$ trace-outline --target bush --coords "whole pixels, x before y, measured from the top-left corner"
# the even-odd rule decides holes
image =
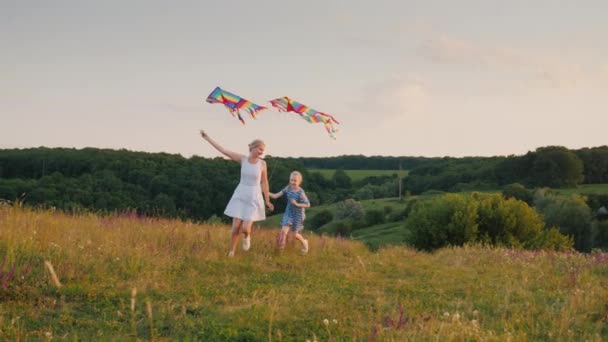
[[[579,251],[587,252],[591,251],[591,225],[592,215],[589,207],[581,196],[577,195],[566,196],[544,191],[537,191],[534,201],[537,211],[543,215],[547,226],[554,226],[558,228],[562,234],[573,236],[575,248]]]
[[[560,230],[552,226],[552,228],[543,230],[542,232],[532,244],[534,248],[539,249],[543,248],[548,249],[559,251],[565,251],[573,249],[569,246],[573,246],[574,242],[572,238],[562,234],[558,231]]]
[[[372,209],[365,212],[365,222],[367,226],[371,226],[384,223],[385,221],[385,214],[381,211],[376,209]]]
[[[449,194],[432,198],[420,202],[414,206],[405,223],[406,229],[411,232],[410,241],[416,248],[431,250],[450,245],[462,245],[466,243],[482,242],[497,245],[534,249],[538,248],[567,249],[571,247],[571,240],[544,229],[544,223],[541,216],[524,202],[513,199],[505,199],[502,195],[473,193],[475,194]]]
[[[333,219],[333,214],[328,210],[326,209],[319,212],[313,216],[308,220],[309,226],[311,226],[311,230],[315,230],[328,223],[332,221]]]
[[[335,217],[337,220],[350,219],[354,221],[362,220],[364,217],[364,210],[361,204],[357,201],[353,199],[347,199],[343,201],[338,203],[337,202],[337,207]]]
[[[526,202],[528,205],[532,205],[533,201],[533,192],[527,189],[521,184],[517,183],[513,183],[508,185],[504,187],[502,193],[504,197],[508,199],[513,198]]]
[[[358,200],[367,200],[372,199],[374,198],[374,194],[371,185],[365,185],[354,193],[354,198]]]
[[[338,221],[333,221],[329,223],[322,228],[322,232],[332,235],[349,236],[355,228],[353,221],[349,220],[342,220]]]
[[[592,244],[593,248],[601,249],[605,251],[608,250],[608,221],[594,221],[592,225]]]
[[[383,208],[383,211],[385,215],[388,215],[392,213],[393,211],[393,207],[389,205],[385,205]]]
[[[404,220],[408,217],[413,208],[415,207],[418,202],[418,200],[416,199],[412,199],[407,202],[405,207],[401,210],[394,212],[390,214],[389,215],[387,219],[388,222],[395,222],[399,221]]]
[[[387,220],[389,222],[395,222],[403,220],[407,218],[408,211],[407,207],[397,211],[394,211],[388,215]]]

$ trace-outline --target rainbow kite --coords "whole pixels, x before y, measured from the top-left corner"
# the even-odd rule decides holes
[[[224,90],[217,86],[209,95],[206,100],[209,103],[220,103],[224,105],[233,116],[237,116],[240,121],[244,124],[246,123],[240,114],[240,111],[247,111],[255,120],[257,112],[267,109],[266,107],[260,106],[236,95],[231,93]]]
[[[329,114],[317,111],[307,106],[293,100],[288,97],[282,97],[270,101],[271,105],[275,107],[282,112],[294,112],[299,114],[304,119],[310,123],[318,123],[320,122],[324,124],[325,128],[331,137],[335,139],[335,134],[338,130],[334,127],[334,123],[339,125],[339,122]]]

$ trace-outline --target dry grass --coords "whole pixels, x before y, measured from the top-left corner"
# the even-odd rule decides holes
[[[608,339],[608,256],[521,251],[481,247],[449,248],[430,254],[402,247],[389,247],[373,253],[357,242],[318,236],[309,236],[311,252],[305,256],[299,255],[299,246],[291,243],[283,253],[274,248],[276,230],[257,229],[253,232],[251,252],[238,251],[234,258],[226,257],[230,236],[229,227],[122,215],[103,217],[92,215],[70,216],[57,212],[32,210],[12,205],[0,205],[0,340],[50,339],[117,340],[227,340],[302,341],[316,337],[319,341],[374,340],[382,341],[427,340],[457,341],[604,340]],[[45,260],[53,266],[57,283],[45,264]]]

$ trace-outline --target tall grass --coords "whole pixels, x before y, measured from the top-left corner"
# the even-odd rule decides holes
[[[489,341],[582,340],[600,341],[608,339],[608,255],[602,254],[532,252],[475,246],[448,248],[429,254],[402,247],[388,247],[372,253],[359,242],[309,235],[310,251],[305,257],[299,254],[299,246],[291,242],[282,253],[274,248],[276,230],[256,229],[252,236],[252,249],[248,252],[238,251],[234,258],[226,257],[230,235],[229,227],[159,219],[142,218],[128,214],[102,218],[91,214],[72,216],[52,211],[38,211],[5,204],[0,209],[0,340],[201,340],[304,341],[316,338],[320,341],[485,340]],[[44,261],[51,264],[61,286],[55,283]]]

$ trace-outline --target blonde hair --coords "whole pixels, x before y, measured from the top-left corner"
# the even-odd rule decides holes
[[[264,141],[263,141],[259,139],[254,139],[249,145],[248,144],[250,152],[253,148],[255,148],[261,145],[265,145]]]
[[[299,177],[300,180],[303,180],[303,176],[302,175],[299,171],[295,170],[297,171],[293,171],[290,173],[290,177],[291,176],[295,175]]]

